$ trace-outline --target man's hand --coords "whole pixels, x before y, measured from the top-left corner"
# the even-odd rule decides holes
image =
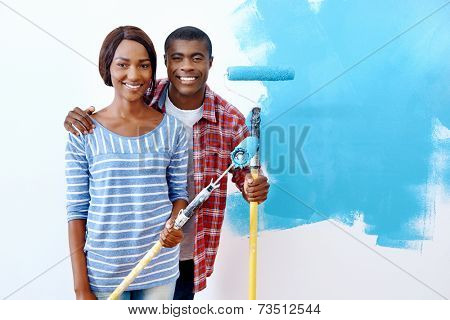
[[[270,185],[269,185],[267,177],[260,175],[254,180],[249,172],[245,177],[243,197],[249,202],[256,202],[260,203],[264,202],[267,198],[268,193]]]
[[[164,230],[161,232],[160,236],[160,240],[163,246],[167,248],[171,248],[175,246],[181,242],[184,236],[182,230],[178,230],[174,228],[174,221],[173,219],[169,219],[166,223]]]
[[[76,300],[97,300],[97,298],[93,292],[89,290],[85,290],[85,291],[76,292]]]
[[[96,108],[92,106],[84,111],[77,107],[68,113],[64,122],[64,126],[66,130],[78,136],[79,132],[72,126],[74,126],[84,134],[92,133],[95,126],[91,119],[88,115],[92,115]]]

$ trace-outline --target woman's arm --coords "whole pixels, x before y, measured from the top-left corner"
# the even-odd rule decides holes
[[[177,230],[173,228],[176,218],[178,214],[181,209],[185,209],[187,206],[187,201],[183,199],[173,201],[173,207],[171,216],[167,222],[163,231],[161,232],[160,239],[161,242],[164,247],[169,248],[173,247],[180,243],[183,239],[184,235],[182,230]]]
[[[187,184],[187,169],[188,155],[186,135],[183,125],[178,120],[174,120],[178,123],[174,127],[178,130],[172,134],[177,135],[174,142],[173,151],[170,163],[167,169],[167,179],[169,195],[169,198],[173,205],[171,216],[167,222],[165,227],[160,236],[160,241],[164,247],[172,247],[181,242],[183,238],[183,234],[182,230],[177,230],[173,228],[175,220],[180,210],[186,208],[188,203]]]
[[[86,256],[84,252],[86,225],[86,220],[82,219],[78,219],[69,221],[68,225],[69,239],[69,243],[71,258],[75,292],[77,300],[95,300],[96,296],[92,292],[90,288],[87,272]]]
[[[85,146],[86,142],[85,137],[69,134],[65,152],[66,182],[67,212],[69,239],[69,245],[71,257],[74,281],[74,287],[77,299],[96,299],[95,295],[91,292],[87,272],[86,257],[84,251],[86,231],[86,221],[88,217],[88,212],[90,199],[89,186],[89,167],[86,155],[86,150]]]

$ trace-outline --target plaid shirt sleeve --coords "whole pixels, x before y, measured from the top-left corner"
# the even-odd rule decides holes
[[[245,122],[245,118],[242,116],[238,118],[237,122],[233,129],[232,150],[241,142],[250,135],[249,131]],[[232,181],[237,187],[241,192],[243,192],[245,177],[246,174],[250,172],[249,168],[247,167],[243,169],[234,169],[231,171],[232,175]]]

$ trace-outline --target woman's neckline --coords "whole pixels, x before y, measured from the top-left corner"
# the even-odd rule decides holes
[[[90,117],[95,123],[97,125],[104,130],[111,134],[111,135],[126,139],[139,139],[152,134],[161,127],[166,120],[167,116],[164,112],[163,117],[157,126],[151,130],[141,135],[137,136],[127,136],[121,135],[109,129],[103,125],[103,124],[93,117]]]

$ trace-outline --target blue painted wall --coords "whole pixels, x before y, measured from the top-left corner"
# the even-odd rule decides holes
[[[425,226],[433,216],[430,188],[434,183],[448,188],[450,176],[446,160],[437,171],[434,155],[448,156],[450,142],[433,138],[436,122],[450,128],[450,5],[443,6],[447,1],[356,1],[323,1],[319,10],[314,10],[306,0],[271,1],[248,1],[236,10],[235,15],[246,15],[246,20],[236,27],[236,35],[244,51],[268,42],[273,44],[273,49],[267,52],[267,65],[292,65],[296,71],[296,80],[288,82],[264,83],[268,90],[268,98],[263,103],[265,124],[263,128],[262,155],[272,181],[269,198],[264,205],[261,224],[263,230],[284,229],[334,218],[351,225],[358,214],[362,211],[367,234],[377,235],[377,244],[394,247],[409,247],[431,237],[432,233]],[[242,200],[236,196],[229,199],[228,214],[235,230],[242,235],[248,232],[248,206],[242,206]],[[294,151],[302,133],[309,130],[302,147],[302,152],[310,173],[306,173]],[[419,22],[440,7],[439,11]]]

